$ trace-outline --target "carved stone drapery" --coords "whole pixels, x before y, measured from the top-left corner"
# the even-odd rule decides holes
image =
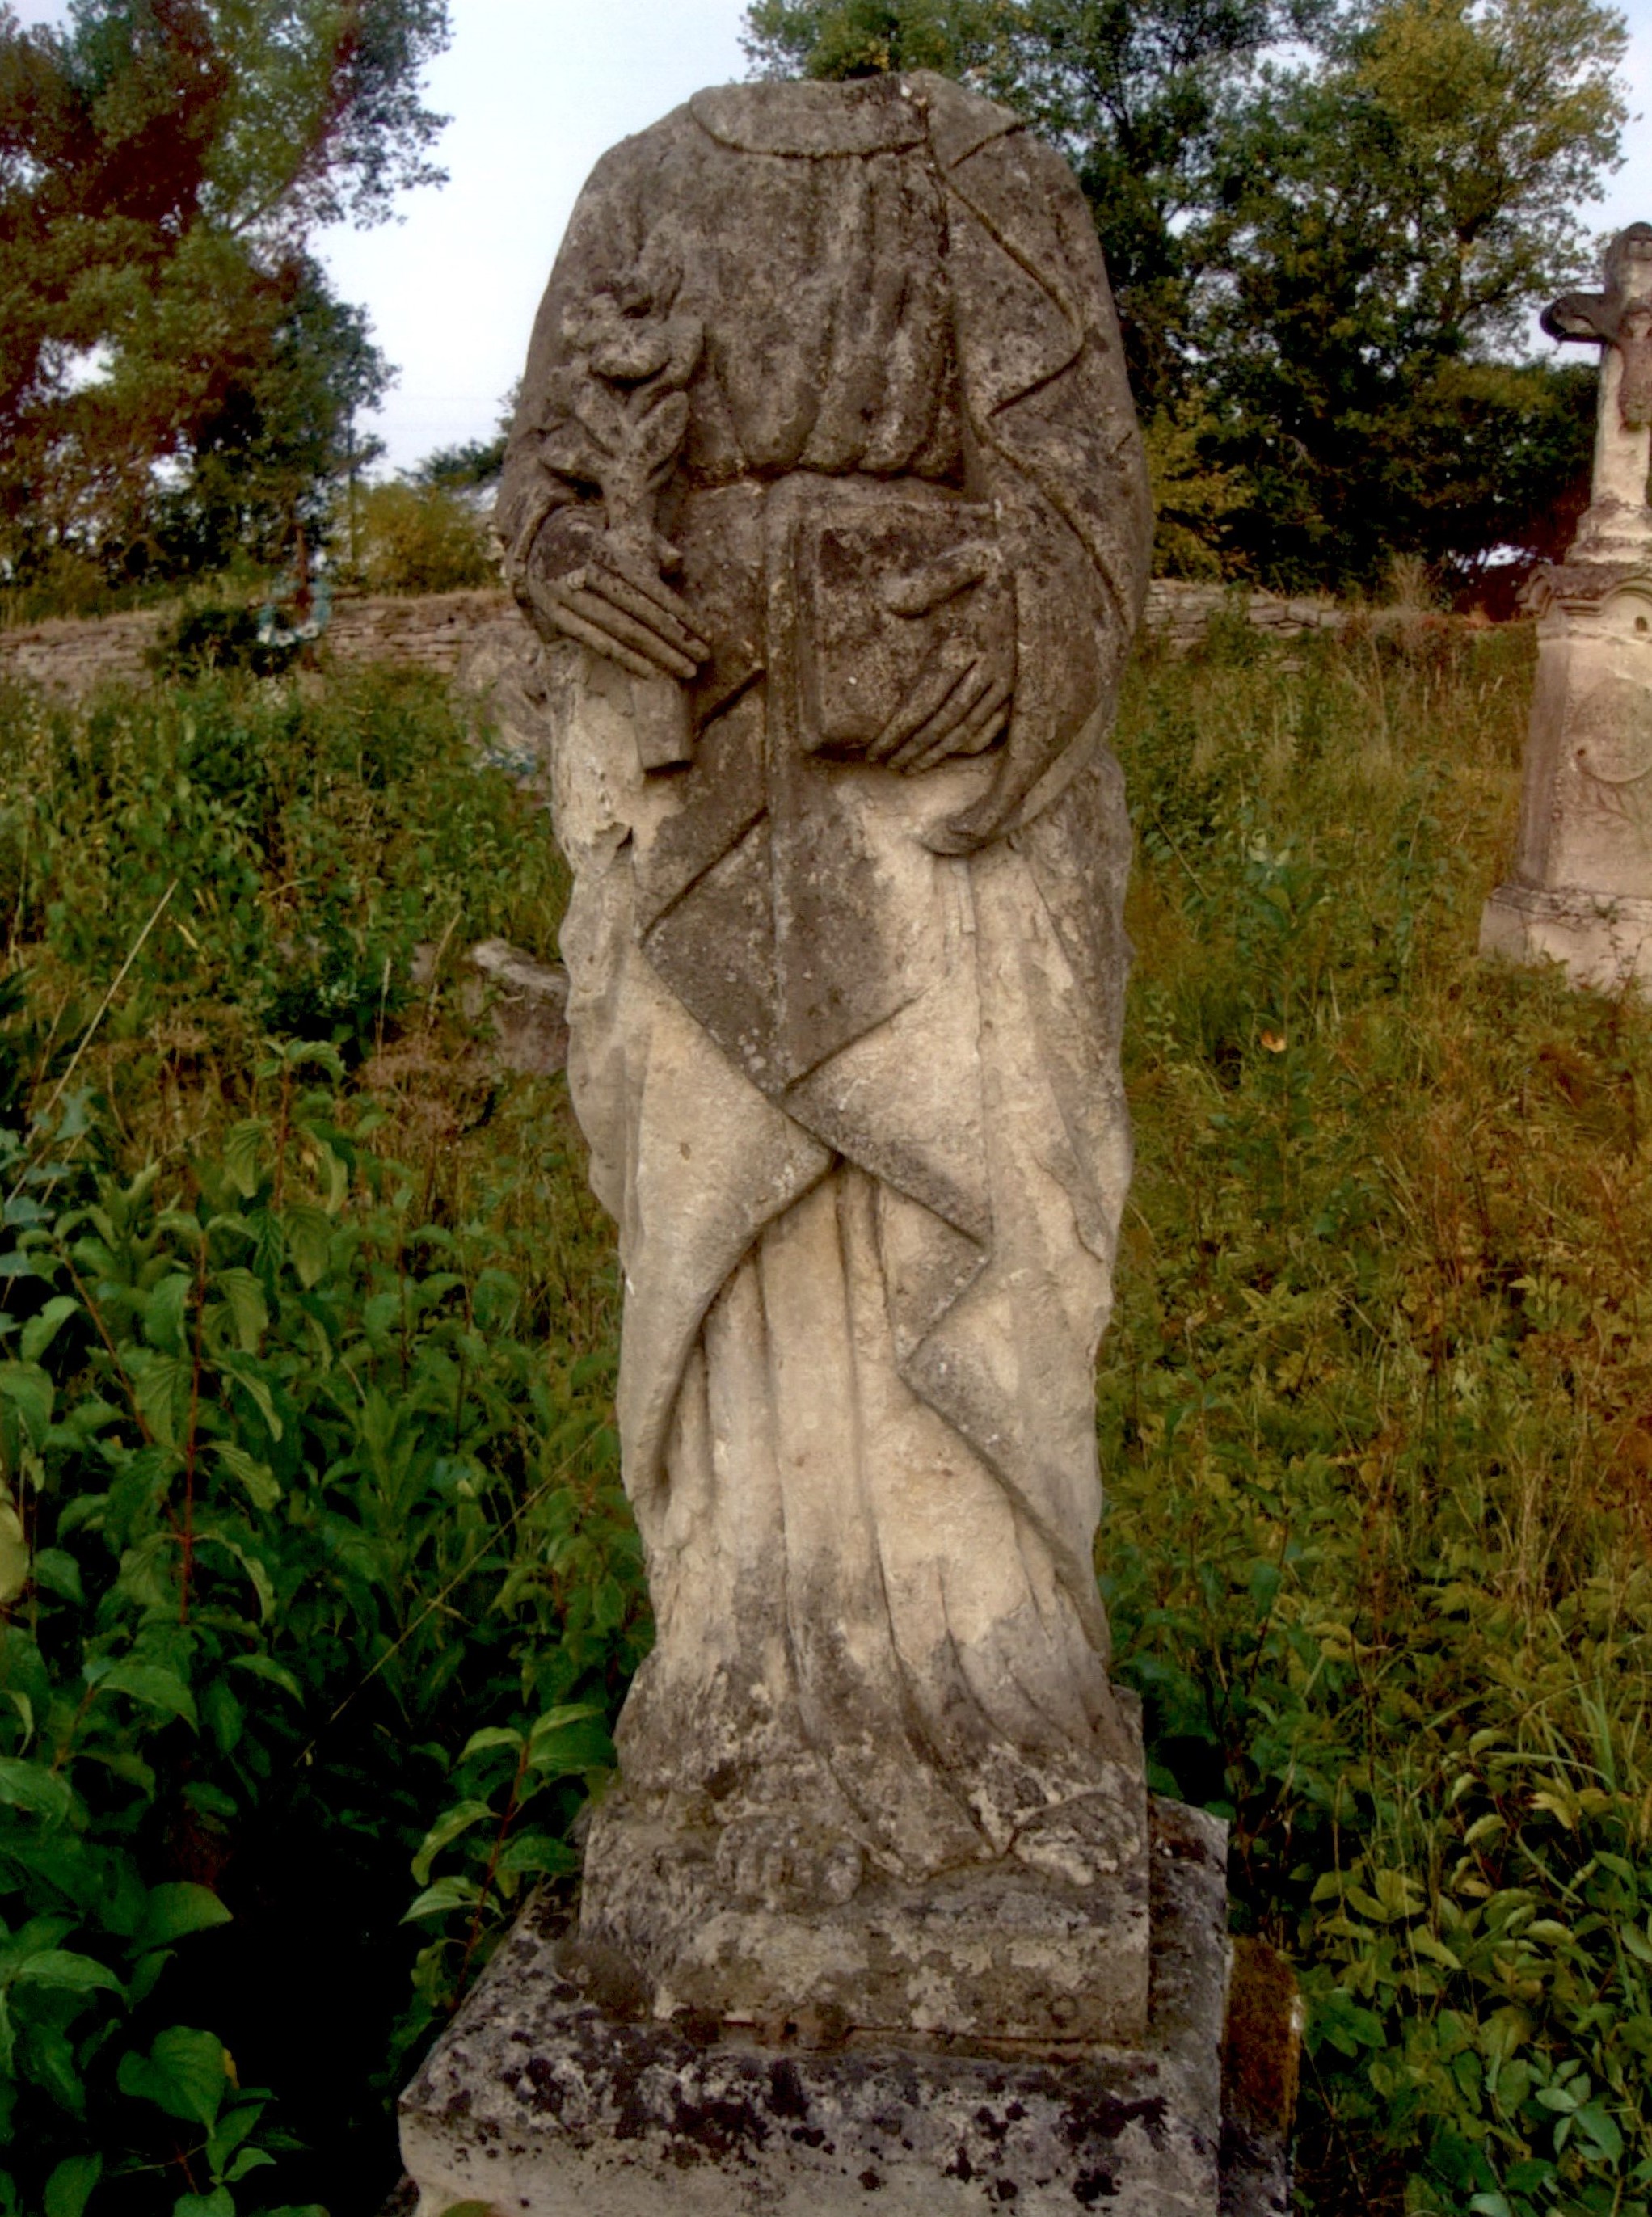
[[[1075,179],[1007,110],[919,71],[855,84],[760,83],[712,90],[607,156],[579,201],[536,327],[497,512],[520,597],[551,645],[553,808],[575,886],[564,927],[570,1083],[599,1196],[619,1222],[625,1294],[619,1405],[624,1476],[643,1537],[658,1636],[620,1721],[620,1779],[589,1824],[577,1937],[513,1942],[521,1986],[478,1996],[406,2098],[404,2137],[428,2216],[478,2194],[534,2217],[629,2217],[653,2208],[835,2217],[851,2206],[940,2217],[982,2204],[972,2133],[1000,2133],[981,2068],[1020,2058],[994,2202],[1216,2217],[1219,2005],[1226,1979],[1219,1825],[1148,1807],[1138,1706],[1111,1681],[1093,1551],[1100,1506],[1093,1385],[1131,1159],[1119,1068],[1130,829],[1106,733],[1145,584],[1152,528],[1143,460],[1094,223]],[[648,737],[660,684],[676,689],[684,740],[675,756]]]

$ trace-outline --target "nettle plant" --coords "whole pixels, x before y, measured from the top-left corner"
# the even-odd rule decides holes
[[[638,1646],[639,1579],[617,1488],[605,1364],[571,1381],[516,1331],[522,1291],[487,1233],[418,1222],[410,1180],[368,1146],[374,1116],[305,1083],[306,1062],[339,1078],[330,1049],[279,1046],[261,1073],[274,1108],[231,1128],[210,1156],[127,1179],[98,1171],[83,1100],[54,1115],[49,1133],[0,1133],[0,2209],[75,2217],[86,2207],[213,2217],[264,2208],[296,2146],[268,2088],[243,2084],[237,2056],[262,2044],[279,2061],[327,1980],[348,1997],[364,1973],[308,1936],[342,1887],[345,1901],[326,1937],[369,1927],[401,2007],[416,1936],[398,1942],[394,1904],[423,1886],[410,1914],[427,1933],[412,2006],[371,2032],[391,2080],[477,1971],[525,1887],[574,1866],[567,1828],[613,1758],[604,1722]],[[264,1956],[233,1956],[232,1917],[274,1936]],[[385,2087],[358,2072],[381,2137]]]

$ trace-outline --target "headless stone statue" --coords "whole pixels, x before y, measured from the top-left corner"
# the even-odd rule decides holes
[[[1127,827],[1106,729],[1144,584],[1150,524],[1141,453],[1094,229],[1071,178],[1002,111],[937,77],[732,89],[710,92],[607,157],[579,202],[535,331],[499,510],[519,594],[558,655],[553,798],[576,883],[562,941],[571,979],[570,1079],[598,1193],[621,1226],[626,1300],[620,1396],[625,1474],[643,1534],[659,1636],[620,1723],[623,1790],[599,1813],[589,1841],[583,1930],[638,1962],[662,1997],[737,2017],[826,2008],[858,2022],[1070,2029],[1075,2006],[1125,2032],[1145,2010],[1144,1792],[1135,1717],[1110,1688],[1092,1550],[1099,1505],[1092,1382],[1130,1154],[1118,1069]],[[908,1993],[913,1889],[936,1927],[935,1880],[961,1921],[989,1893],[1014,1946],[1069,1949],[1080,1899],[1107,1894],[1082,2004],[1051,1967],[983,1981],[940,1933],[923,2004]]]
[[[1146,577],[1151,525],[1143,459],[1094,226],[1074,178],[1004,110],[922,72],[853,84],[752,84],[708,91],[606,157],[579,201],[536,327],[497,514],[519,597],[550,646],[553,809],[575,882],[564,926],[570,1084],[599,1195],[619,1222],[625,1294],[619,1409],[625,1479],[643,1538],[658,1635],[620,1720],[620,1780],[590,1823],[577,1932],[533,1905],[403,2100],[403,2146],[427,2217],[461,2201],[540,2217],[959,2216],[1011,2202],[1032,2217],[1106,2202],[1125,2217],[1216,2217],[1221,2146],[1234,2198],[1236,2123],[1224,2143],[1217,2058],[1228,1965],[1221,1825],[1147,1796],[1137,1707],[1112,1684],[1092,1552],[1100,1505],[1093,1384],[1131,1158],[1119,1065],[1129,826],[1106,734]]]
[[[1482,953],[1513,960],[1559,960],[1576,984],[1613,989],[1632,974],[1652,979],[1652,509],[1647,503],[1652,452],[1652,225],[1635,224],[1616,237],[1606,252],[1601,293],[1565,295],[1545,312],[1543,325],[1552,337],[1599,344],[1603,351],[1591,499],[1564,563],[1540,567],[1526,592],[1538,622],[1539,660],[1526,751],[1523,806],[1514,874],[1488,899],[1482,920]]]

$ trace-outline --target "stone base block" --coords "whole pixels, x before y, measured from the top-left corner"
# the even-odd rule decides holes
[[[817,1884],[795,1899],[787,1874],[822,1862],[806,1822],[766,1824],[761,1838],[765,1868],[744,1884],[712,1834],[698,1848],[694,1835],[641,1819],[618,1792],[599,1811],[589,1833],[580,1942],[619,1955],[641,1976],[651,2016],[716,2015],[727,2033],[813,2042],[850,2035],[902,2044],[911,2033],[960,2041],[1131,2046],[1146,2028],[1150,1972],[1149,1821],[1141,1767],[1100,1765],[1106,1788],[1057,1813],[1087,1813],[1079,1875],[1067,1881],[1014,1857],[911,1886],[863,1872],[858,1850],[839,1899]]]
[[[1575,888],[1551,891],[1507,882],[1489,897],[1482,911],[1478,949],[1482,956],[1532,965],[1552,959],[1563,964],[1574,985],[1606,991],[1619,990],[1631,977],[1652,983],[1652,900],[1606,895]]]
[[[911,2037],[898,2046],[862,2035],[830,2047],[733,2037],[718,2018],[660,2020],[627,2011],[625,1992],[604,1988],[602,1967],[569,1946],[548,1907],[531,1908],[402,2100],[402,2149],[425,2217],[469,2203],[505,2217],[968,2217],[1013,2205],[1020,2217],[1063,2217],[1102,2207],[1117,2217],[1211,2217],[1273,2207],[1253,2147],[1233,2148],[1243,2172],[1224,2185],[1221,2051],[1230,1955],[1225,1928],[1224,1828],[1203,1814],[1159,1800],[1153,1805],[1151,2011],[1146,2040],[1131,2048],[1000,2043],[989,2053]]]

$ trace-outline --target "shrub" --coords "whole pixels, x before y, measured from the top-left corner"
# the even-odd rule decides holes
[[[298,641],[267,639],[257,608],[248,603],[200,602],[186,607],[157,642],[152,659],[162,675],[189,680],[217,673],[244,671],[257,676],[279,676],[292,667],[299,652]]]
[[[352,564],[369,591],[394,594],[435,593],[497,584],[498,572],[490,549],[486,520],[467,499],[444,486],[391,482],[357,493],[348,529]]]
[[[0,2172],[0,2207],[68,2208],[101,2180],[100,2208],[177,2208],[182,2217],[262,2206],[262,2177],[317,2065],[346,2073],[345,2114],[368,2127],[408,2044],[450,2003],[526,1882],[574,1866],[565,1832],[591,1781],[613,1758],[602,1723],[635,1650],[636,1543],[616,1494],[605,1363],[573,1380],[521,1333],[523,1290],[483,1224],[455,1230],[419,1221],[410,1180],[364,1142],[373,1121],[298,1083],[311,1050],[293,1049],[265,1066],[275,1098],[171,1177],[92,1176],[8,1148],[0,1436],[9,1485],[0,1651],[0,1975],[8,2001],[9,2172]],[[479,1813],[435,1823],[486,1750],[521,1742],[535,1798],[532,1827],[501,1812],[480,1878],[447,1877],[413,1906],[421,1919],[462,1906],[465,1928],[427,1948],[410,2010],[395,1901],[410,1858],[449,1846]],[[287,2082],[287,2101],[237,2081],[248,2076]]]

